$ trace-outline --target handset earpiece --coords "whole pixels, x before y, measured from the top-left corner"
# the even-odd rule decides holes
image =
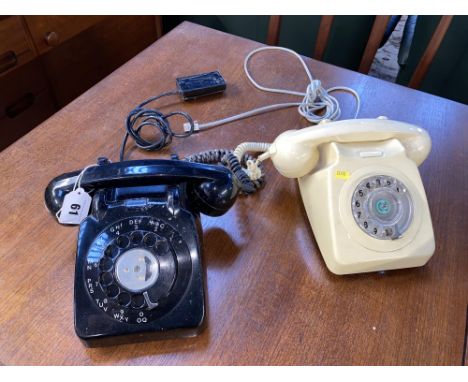
[[[208,180],[198,183],[189,183],[187,191],[191,199],[191,204],[200,212],[206,215],[213,216],[219,216],[227,212],[234,203],[237,197],[239,189],[234,181],[232,174],[227,169],[223,179]],[[224,168],[220,168],[220,170],[225,170]]]

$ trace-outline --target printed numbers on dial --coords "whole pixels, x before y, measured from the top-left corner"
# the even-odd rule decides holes
[[[84,272],[84,278],[91,281],[87,284],[87,290],[99,309],[113,319],[130,324],[146,324],[167,313],[178,303],[180,295],[184,294],[189,282],[192,267],[190,252],[185,242],[176,227],[169,224],[167,219],[173,216],[167,211],[166,219],[162,220],[151,216],[130,216],[114,222],[103,230],[95,239],[88,250]],[[166,211],[162,207],[159,215],[163,215]]]
[[[414,206],[408,189],[401,181],[391,176],[385,175],[366,177],[357,186],[352,196],[351,207],[355,221],[364,232],[374,238],[381,240],[394,240],[400,238],[408,229],[412,221]]]

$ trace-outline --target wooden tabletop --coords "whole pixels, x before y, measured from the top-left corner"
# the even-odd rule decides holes
[[[214,218],[202,216],[204,256],[207,282],[207,327],[199,337],[92,349],[85,348],[73,332],[73,282],[76,244],[78,228],[59,225],[44,207],[43,192],[48,182],[57,175],[95,162],[97,157],[104,156],[117,160],[126,114],[138,103],[148,97],[175,88],[175,77],[219,69],[229,84],[225,94],[180,104],[177,99],[161,101],[165,110],[184,109],[199,121],[209,121],[263,105],[296,98],[258,91],[248,82],[242,67],[244,56],[261,44],[188,23],[183,23],[0,154],[0,364],[134,364],[139,365],[236,364],[463,364],[468,296],[467,216],[468,212],[467,135],[468,107],[460,104],[309,59],[306,63],[325,86],[345,85],[356,89],[362,97],[361,117],[385,117],[416,124],[428,130],[433,140],[432,152],[420,169],[431,211],[436,239],[436,253],[428,264],[422,268],[349,276],[335,276],[326,269],[310,228],[295,181],[281,177],[268,162],[266,187],[254,196],[241,198],[225,216]],[[157,153],[129,150],[130,158],[166,158],[175,151],[181,156],[212,148],[233,148],[242,141],[271,141],[282,131],[307,125],[294,108],[267,114],[214,129],[183,140],[175,139],[170,149]],[[272,53],[253,58],[251,68],[260,83],[303,91],[307,80],[301,66],[284,53]],[[352,96],[338,95],[343,109],[342,119],[352,117],[354,106]]]

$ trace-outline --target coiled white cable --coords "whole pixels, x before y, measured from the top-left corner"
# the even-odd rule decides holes
[[[327,89],[324,88],[319,80],[314,79],[306,64],[300,55],[293,50],[281,47],[261,47],[250,52],[246,57],[244,61],[244,70],[247,77],[252,84],[260,90],[268,92],[293,95],[303,97],[302,102],[292,102],[268,105],[245,112],[226,118],[202,124],[195,122],[195,130],[204,130],[245,118],[271,111],[292,107],[298,107],[298,112],[310,122],[316,124],[325,119],[331,120],[335,120],[339,118],[341,114],[341,109],[338,100],[329,93],[339,91],[343,91],[352,94],[356,100],[356,110],[354,118],[357,118],[360,110],[360,98],[358,93],[350,87],[338,86]],[[309,80],[305,93],[286,89],[268,88],[257,83],[249,72],[248,65],[252,57],[257,53],[270,50],[274,50],[286,52],[292,54],[299,60],[303,67]]]
[[[245,142],[237,146],[233,153],[240,161],[243,158],[246,153],[251,152],[264,152],[268,150],[270,146],[270,144],[268,143],[256,142]]]
[[[260,152],[264,153],[268,150],[271,144],[262,142],[244,142],[236,147],[233,153],[237,158],[240,162],[244,155],[250,152]],[[258,160],[250,160],[252,159],[246,161],[247,168],[242,168],[249,177],[253,181],[262,178],[262,172],[259,166]]]

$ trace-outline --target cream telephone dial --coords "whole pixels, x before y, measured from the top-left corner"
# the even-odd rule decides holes
[[[431,149],[431,141],[427,132],[419,127],[405,123],[388,120],[382,117],[377,119],[358,119],[324,123],[304,129],[287,131],[278,136],[265,153],[260,156],[260,160],[270,157],[278,171],[284,176],[298,179],[301,194],[309,220],[327,267],[335,274],[344,274],[423,266],[435,252],[435,242],[429,209],[424,189],[417,166],[425,160]]]

